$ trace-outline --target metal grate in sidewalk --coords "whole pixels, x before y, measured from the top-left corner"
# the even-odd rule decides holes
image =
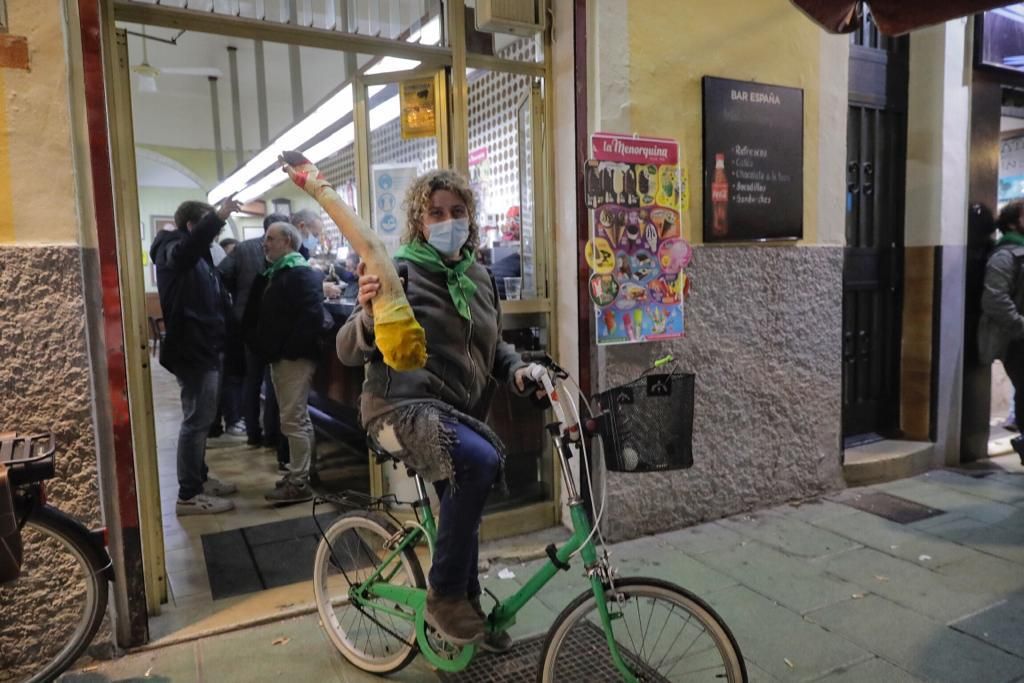
[[[880,516],[891,521],[901,524],[907,524],[943,514],[945,511],[933,508],[883,492],[875,491],[837,500],[838,503]]]
[[[522,683],[536,681],[540,658],[546,634],[516,642],[509,652],[501,654],[479,653],[465,670],[454,674],[439,672],[439,679],[445,683]],[[583,622],[571,630],[568,652],[572,654],[568,657],[564,648],[560,657],[557,674],[560,682],[571,683],[592,683],[621,680],[621,676],[608,655],[608,648],[603,631],[588,622]],[[628,650],[622,653],[627,661],[647,674],[642,680],[659,681],[665,680],[638,662]]]

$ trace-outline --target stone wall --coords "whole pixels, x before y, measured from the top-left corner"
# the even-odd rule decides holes
[[[837,247],[698,247],[687,271],[694,286],[686,308],[686,338],[672,342],[608,347],[601,370],[604,388],[627,382],[669,351],[676,357],[678,369],[696,373],[695,412],[693,442],[695,465],[688,470],[647,474],[609,474],[604,528],[609,539],[630,538],[841,489],[841,389],[842,249]]]
[[[51,432],[56,436],[57,475],[46,483],[47,501],[93,528],[101,523],[89,366],[86,339],[81,247],[74,246],[4,247],[0,248],[0,431]],[[57,573],[45,591],[29,582],[15,582],[0,600],[0,669],[18,679],[49,646],[60,643],[59,635],[74,627],[75,611],[64,604],[80,599],[80,585],[73,582],[61,588],[56,568]],[[56,558],[34,556],[53,545],[34,546],[40,536],[26,536],[25,571],[36,578],[59,563]],[[112,642],[108,619],[93,642],[92,654],[108,653]]]
[[[91,408],[91,393],[85,323],[86,319],[80,248],[72,246],[50,246],[36,247],[0,246],[0,414],[0,429],[24,432],[53,432],[57,440],[57,476],[46,485],[50,502],[90,525],[97,526],[100,522],[96,453]]]

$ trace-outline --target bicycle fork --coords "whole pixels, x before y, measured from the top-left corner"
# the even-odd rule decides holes
[[[618,599],[618,594],[615,590],[613,577],[606,561],[598,558],[596,549],[590,537],[592,527],[583,507],[583,502],[575,487],[569,462],[571,455],[570,448],[559,429],[550,429],[559,456],[562,473],[569,499],[569,507],[574,529],[574,536],[586,539],[579,551],[589,578],[611,658],[627,683],[637,683],[637,679],[624,660],[615,639],[612,624],[613,618],[605,601],[606,589],[614,592]]]

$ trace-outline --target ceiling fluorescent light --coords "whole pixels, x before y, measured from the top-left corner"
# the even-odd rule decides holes
[[[354,127],[351,123],[302,153],[314,164],[342,149],[354,142]],[[237,194],[236,199],[243,203],[256,199],[288,180],[287,174],[279,169],[273,171]]]
[[[247,187],[236,195],[235,199],[241,203],[246,203],[255,199],[288,180],[288,176],[283,170],[275,169],[255,183]]]
[[[314,164],[346,147],[354,142],[354,128],[353,124],[349,124],[322,141],[305,151],[304,155]]]
[[[370,130],[373,131],[398,117],[400,113],[400,105],[398,96],[396,95],[372,109],[369,114],[369,118]]]
[[[379,62],[372,67],[366,70],[366,75],[395,72],[399,72],[413,69],[420,65],[421,61],[394,57],[383,57]]]
[[[215,204],[225,198],[242,191],[252,179],[276,163],[281,152],[300,148],[307,141],[352,111],[352,86],[349,84],[284,133],[239,169],[211,190],[208,195],[208,203]]]

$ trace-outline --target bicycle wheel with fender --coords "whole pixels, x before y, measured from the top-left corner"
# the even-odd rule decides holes
[[[0,641],[0,681],[36,682],[53,680],[82,654],[91,642],[103,619],[108,597],[106,562],[91,542],[84,527],[54,508],[40,507],[33,511],[22,530],[24,557],[20,576],[12,582],[0,584]],[[11,605],[31,605],[31,609],[12,609]]]
[[[649,578],[628,578],[615,581],[614,591],[606,589],[604,595],[613,637],[623,661],[638,681],[725,681],[741,683],[747,680],[744,661],[734,637],[716,613],[695,595],[671,583]],[[570,603],[555,620],[543,647],[538,680],[547,683],[582,680],[621,680],[621,675],[612,658],[594,593],[588,590]]]
[[[325,532],[317,550],[314,567],[314,590],[322,624],[332,642],[351,663],[366,671],[380,674],[393,673],[407,666],[417,655],[415,612],[409,607],[373,597],[357,605],[351,600],[350,589],[366,581],[382,564],[393,551],[388,544],[400,531],[397,525],[386,516],[374,512],[356,511],[339,517]],[[425,588],[426,584],[420,564],[413,549],[409,547],[395,557],[383,570],[380,579],[394,585]]]

